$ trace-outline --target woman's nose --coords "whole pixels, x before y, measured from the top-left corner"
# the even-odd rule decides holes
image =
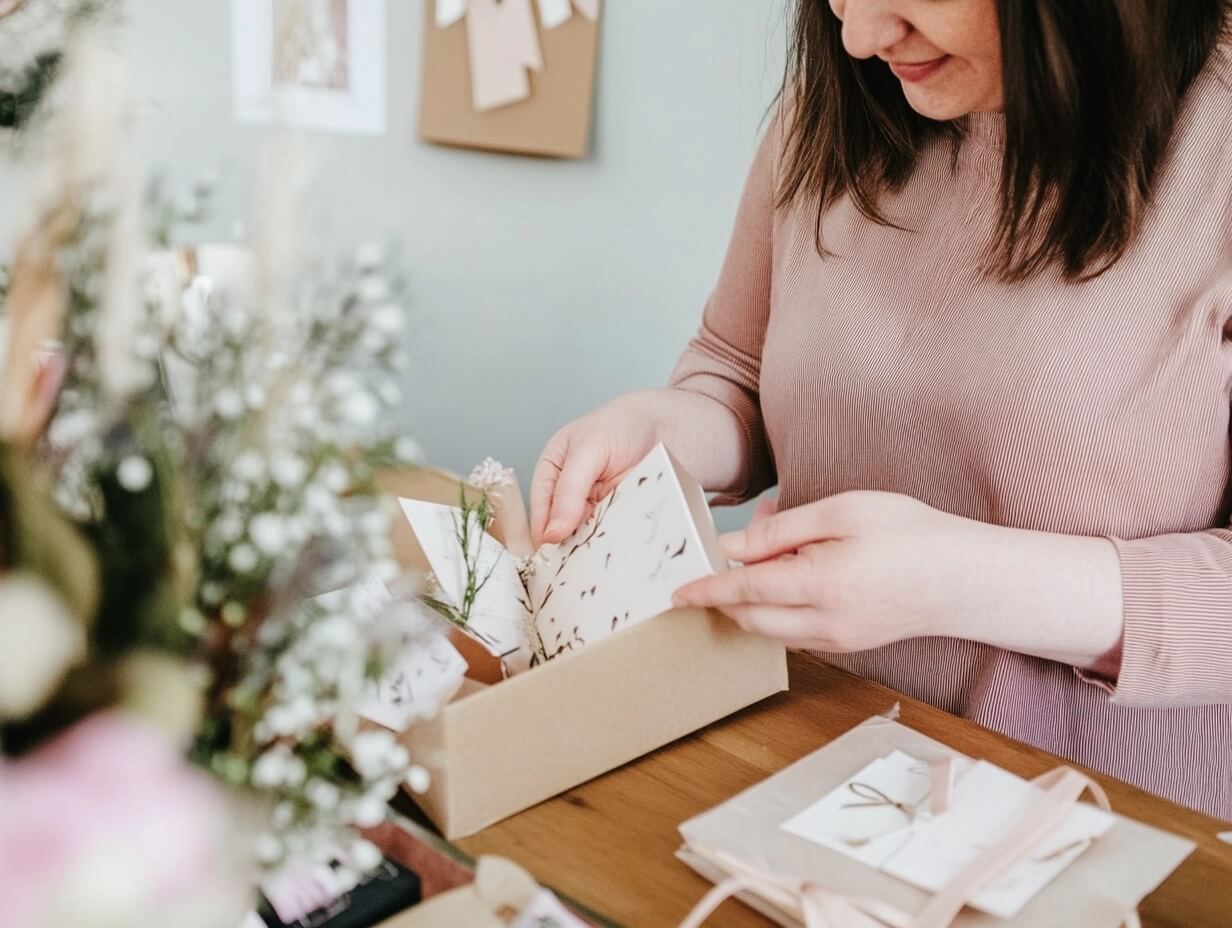
[[[842,35],[844,46],[851,56],[858,59],[870,58],[891,48],[906,38],[910,31],[910,24],[896,12],[899,0],[831,0],[831,7],[843,24]]]

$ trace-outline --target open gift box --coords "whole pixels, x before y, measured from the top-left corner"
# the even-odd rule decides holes
[[[703,610],[673,610],[629,627],[570,654],[493,684],[470,679],[435,718],[414,724],[401,737],[416,761],[430,773],[430,787],[414,800],[450,840],[467,836],[787,688],[786,654],[783,644],[745,633],[720,613]],[[460,479],[438,469],[382,474],[381,489],[396,496],[445,504],[458,503]],[[525,510],[516,488],[498,497],[491,534],[502,541],[525,528]],[[395,554],[406,568],[424,570],[427,560],[408,523],[398,519],[394,537]],[[460,634],[457,643],[469,660],[475,651]],[[475,660],[470,676],[490,677]]]

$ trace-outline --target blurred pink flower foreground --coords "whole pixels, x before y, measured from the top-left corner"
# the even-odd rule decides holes
[[[191,768],[160,732],[131,716],[112,712],[91,716],[34,753],[0,767],[0,886],[0,924],[9,928],[58,928],[71,925],[90,926],[166,925],[178,928],[238,924],[248,889],[234,849],[235,811],[212,781]]]

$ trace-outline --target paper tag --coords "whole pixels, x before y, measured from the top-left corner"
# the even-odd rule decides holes
[[[435,0],[435,23],[438,28],[445,28],[459,21],[467,13],[467,0]]]
[[[1028,812],[1037,789],[1026,781],[986,762],[964,762],[958,768],[948,812],[932,816],[927,809],[930,790],[929,766],[899,751],[873,762],[829,794],[782,825],[782,829],[834,850],[921,888],[937,892],[977,857],[990,851]],[[1015,917],[1023,906],[1112,826],[1114,817],[1088,804],[1076,803],[1056,831],[1034,851],[1030,858],[1001,880],[985,888],[971,900],[972,907],[1001,918]]]
[[[405,631],[401,651],[385,670],[380,680],[371,682],[356,711],[365,718],[402,733],[415,721],[435,716],[453,697],[461,686],[467,669],[467,663],[442,632],[432,626],[440,620],[422,603],[407,604],[408,609],[418,613],[417,620],[410,623]]]
[[[363,584],[317,597],[316,601],[328,608],[345,597],[352,597],[356,609],[371,618],[394,610],[401,625],[401,646],[380,680],[368,681],[365,691],[355,707],[360,716],[402,733],[413,721],[433,716],[450,700],[460,687],[467,668],[466,662],[453,646],[440,628],[440,619],[425,605],[417,601],[398,602],[379,580],[371,579]]]
[[[570,19],[573,11],[571,0],[538,0],[538,4],[540,19],[544,29],[554,29]]]
[[[543,66],[533,11],[528,0],[470,0],[467,17],[468,47],[472,88],[472,104],[477,111],[485,111],[528,99],[531,93],[528,68],[538,69]]]

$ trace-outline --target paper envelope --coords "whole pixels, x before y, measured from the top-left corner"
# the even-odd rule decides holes
[[[716,881],[726,876],[711,855],[725,854],[766,872],[807,881],[847,896],[872,897],[914,916],[929,898],[928,893],[825,847],[783,830],[780,826],[868,764],[897,750],[928,762],[963,756],[937,741],[884,717],[873,717],[816,752],[713,809],[679,826],[684,843],[677,856],[706,878]],[[1050,928],[1067,924],[1089,928],[1114,928],[1194,850],[1193,842],[1117,815],[1114,826],[1033,898],[1015,918],[1001,919],[966,908],[953,923],[957,928]],[[802,923],[790,914],[760,898],[741,894],[739,898],[777,923],[794,928]]]

